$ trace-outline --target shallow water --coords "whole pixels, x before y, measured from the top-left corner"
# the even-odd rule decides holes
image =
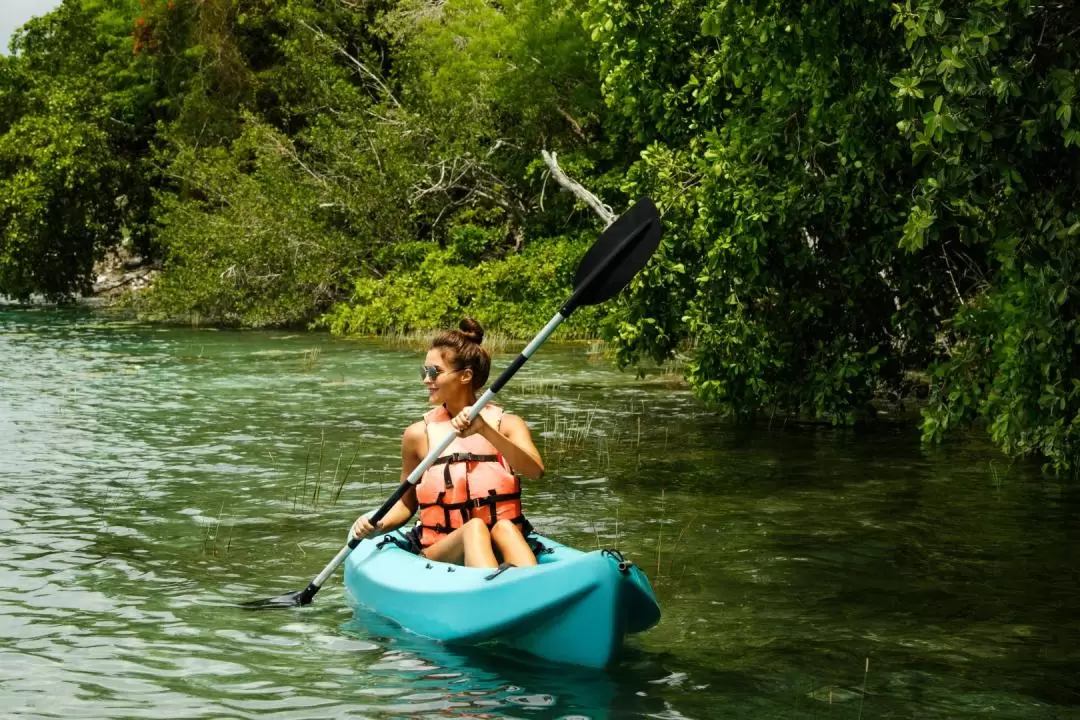
[[[352,518],[382,501],[397,483],[400,431],[426,409],[416,372],[422,354],[381,344],[333,341],[323,335],[165,329],[111,322],[96,315],[2,308],[0,317],[0,715],[27,717],[321,718],[326,717],[837,717],[1080,717],[1080,620],[1077,615],[1080,494],[1026,466],[1011,466],[977,437],[927,451],[909,427],[863,433],[783,428],[737,431],[705,414],[688,393],[617,372],[579,347],[546,346],[503,393],[504,405],[530,419],[550,472],[526,488],[527,510],[538,530],[579,547],[618,546],[649,572],[666,613],[658,628],[631,640],[619,663],[604,673],[552,667],[499,651],[449,649],[347,609],[337,580],[303,610],[249,613],[230,604],[302,588],[338,549]]]

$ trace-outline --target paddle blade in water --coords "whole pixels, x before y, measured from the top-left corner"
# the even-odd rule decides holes
[[[295,592],[276,597],[240,603],[240,607],[250,610],[275,609],[286,609],[294,607],[300,607],[303,603],[301,602],[302,592]]]
[[[272,598],[250,601],[240,605],[245,608],[250,610],[269,609],[284,609],[305,606],[311,603],[320,586],[314,580],[302,591],[287,594]]]
[[[656,207],[650,198],[642,198],[605,230],[580,263],[574,281],[575,292],[573,298],[575,306],[598,304],[616,295],[646,264],[658,246],[661,238],[661,222]]]

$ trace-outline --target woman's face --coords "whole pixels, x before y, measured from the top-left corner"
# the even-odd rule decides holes
[[[425,355],[423,381],[428,392],[429,402],[433,405],[440,405],[447,402],[458,394],[467,391],[471,386],[471,372],[467,370],[457,371],[452,362],[449,362],[442,349],[432,349]]]

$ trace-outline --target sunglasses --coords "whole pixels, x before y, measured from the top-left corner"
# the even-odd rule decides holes
[[[434,381],[438,376],[444,372],[448,372],[448,374],[459,372],[459,370],[445,371],[441,368],[431,365],[423,365],[420,371],[420,376],[422,380],[429,380]]]

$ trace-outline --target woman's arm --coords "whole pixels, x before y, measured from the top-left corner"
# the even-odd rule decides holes
[[[408,427],[403,434],[401,451],[402,461],[401,482],[403,482],[420,463],[426,451],[426,438],[423,422],[418,422]],[[377,529],[388,532],[397,529],[406,523],[415,513],[417,506],[415,487],[410,487],[404,496],[392,507],[378,524]],[[374,533],[377,528],[365,517],[360,517],[354,524],[352,532],[356,537],[366,537]]]
[[[538,479],[544,474],[544,467],[539,452],[534,444],[527,424],[519,417],[508,413],[503,415],[498,429],[494,428],[480,414],[471,426],[467,425],[470,408],[466,408],[451,422],[463,437],[476,433],[480,434],[492,444],[514,470],[531,479]]]

